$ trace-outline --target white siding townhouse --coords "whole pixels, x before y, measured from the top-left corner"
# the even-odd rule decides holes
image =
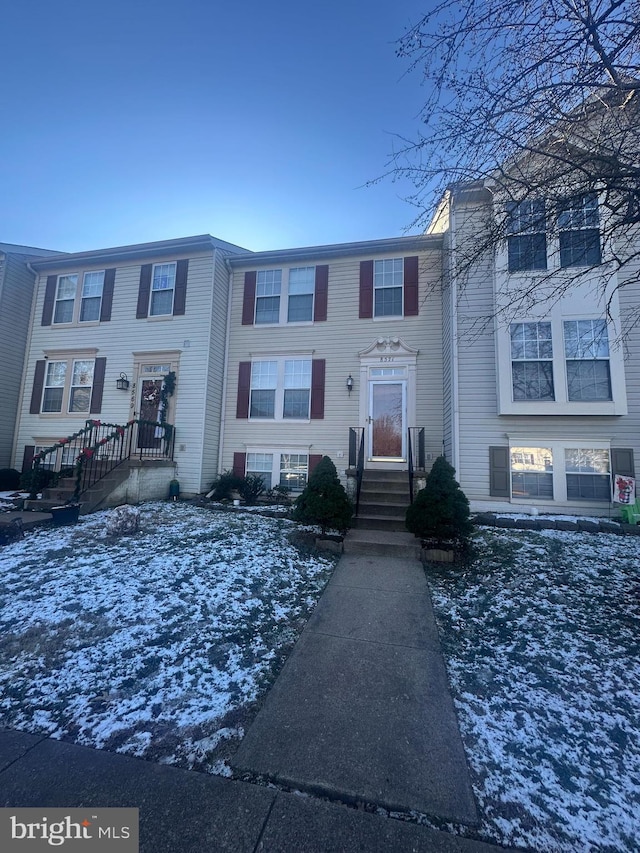
[[[247,250],[205,235],[73,254],[59,254],[31,262],[37,276],[24,374],[22,399],[13,451],[14,467],[29,468],[33,454],[80,430],[89,418],[122,425],[135,417],[156,421],[163,378],[170,372],[176,373],[175,392],[168,400],[167,422],[175,426],[175,459],[182,488],[190,494],[206,490],[217,473],[229,283],[225,258]],[[116,386],[119,378],[127,379],[128,387],[125,391]]]

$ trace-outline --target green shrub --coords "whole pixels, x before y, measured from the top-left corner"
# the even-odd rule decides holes
[[[255,505],[259,496],[264,493],[266,489],[264,481],[262,477],[258,475],[251,474],[243,477],[237,488],[238,492],[247,505]]]
[[[0,491],[16,491],[20,486],[20,472],[14,469],[8,468],[0,469]]]
[[[29,493],[30,499],[35,499],[38,493],[49,486],[55,479],[56,475],[54,471],[41,466],[37,466],[32,469],[25,471],[20,478],[20,487]]]
[[[473,529],[469,517],[469,502],[455,479],[455,470],[441,455],[435,462],[427,477],[425,487],[419,491],[406,514],[406,526],[416,537],[433,540],[439,544],[452,543],[464,544],[468,539]]]
[[[245,479],[236,475],[231,471],[224,471],[212,485],[211,490],[213,492],[212,497],[215,500],[219,500],[230,499],[232,492],[239,490]]]
[[[324,456],[311,474],[307,485],[295,502],[292,518],[297,521],[307,524],[315,524],[321,526],[323,534],[329,529],[336,529],[341,532],[345,532],[349,528],[354,509],[340,481],[334,464],[328,456]]]

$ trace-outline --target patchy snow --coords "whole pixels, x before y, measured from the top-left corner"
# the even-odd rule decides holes
[[[287,539],[293,523],[246,513],[221,513],[180,503],[151,503],[142,507],[140,533],[115,539],[104,532],[109,510],[87,517],[74,526],[38,531],[2,550],[3,571],[0,586],[0,725],[179,765],[226,773],[224,762],[259,700],[270,686],[334,568],[335,559],[300,553]]]
[[[455,701],[482,819],[482,836],[497,843],[551,853],[640,851],[640,539],[551,530],[538,532],[488,528],[478,534],[479,559],[470,567],[427,570]]]

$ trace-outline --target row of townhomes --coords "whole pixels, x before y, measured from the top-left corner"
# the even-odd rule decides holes
[[[597,187],[576,193],[569,185],[563,204],[545,207],[544,197],[503,203],[488,182],[451,188],[425,235],[255,253],[207,235],[70,254],[0,244],[0,293],[9,405],[3,412],[0,466],[29,468],[36,453],[79,431],[89,418],[117,426],[139,419],[173,425],[170,451],[157,430],[138,433],[135,445],[170,455],[183,494],[205,493],[220,471],[260,474],[269,488],[282,484],[299,491],[319,458],[330,455],[343,478],[360,461],[365,470],[407,472],[409,465],[427,468],[441,452],[451,461],[474,510],[609,514],[613,474],[633,476],[640,449],[640,331],[631,320],[640,308],[637,266],[608,263],[635,245],[613,246],[601,239],[602,208]],[[467,265],[460,261],[467,245],[477,245],[499,206],[508,213],[506,238]],[[532,286],[555,287],[553,300],[511,299],[510,294],[531,291]],[[73,462],[62,451],[51,464],[59,467]],[[162,393],[171,374],[171,394]]]

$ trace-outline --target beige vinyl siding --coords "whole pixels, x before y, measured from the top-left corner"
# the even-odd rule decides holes
[[[495,445],[507,446],[516,442],[518,437],[542,447],[544,440],[576,443],[588,447],[591,441],[610,441],[612,447],[634,447],[638,472],[640,465],[640,331],[634,328],[628,338],[625,367],[629,414],[620,416],[570,416],[498,415],[495,334],[495,320],[480,333],[484,320],[493,314],[493,267],[490,258],[473,270],[459,299],[459,397],[460,419],[460,468],[458,475],[462,487],[475,507],[495,505],[508,508],[508,500],[501,498],[491,498],[489,494],[489,447]],[[556,501],[547,505],[550,511],[564,510],[577,513],[608,512],[609,503],[573,502],[563,504]],[[620,316],[628,317],[639,308],[638,287],[620,289]],[[539,509],[544,508],[543,502],[529,501],[525,505],[536,504]],[[470,228],[475,223],[472,216],[467,222]]]
[[[347,467],[349,428],[360,426],[360,401],[366,390],[360,387],[360,363],[358,352],[365,350],[381,337],[398,337],[408,346],[419,351],[417,373],[416,422],[409,426],[425,426],[427,452],[439,453],[442,443],[442,365],[441,305],[437,288],[440,278],[441,252],[434,251],[421,254],[419,266],[419,296],[420,314],[416,317],[398,317],[379,320],[359,318],[359,285],[360,261],[384,257],[399,257],[401,253],[329,259],[327,320],[310,324],[285,324],[277,326],[243,326],[241,322],[245,270],[257,268],[249,265],[234,270],[230,332],[223,465],[223,469],[232,467],[234,452],[246,452],[247,447],[264,446],[305,448],[304,453],[330,455],[342,475]],[[290,353],[307,353],[312,359],[326,359],[324,418],[301,423],[283,421],[271,422],[236,419],[236,409],[239,362]],[[268,268],[315,265],[313,261],[270,264]],[[354,379],[354,390],[349,397],[345,381],[350,374]]]
[[[34,275],[27,269],[25,257],[6,254],[2,263],[0,271],[0,343],[2,350],[3,380],[3,401],[0,407],[0,467],[8,467],[11,463],[12,448],[19,403],[20,392],[34,285]]]
[[[208,367],[208,375],[204,424],[203,456],[199,492],[207,492],[218,473],[219,449],[223,387],[224,383],[224,357],[228,308],[229,272],[225,264],[225,253],[217,250],[213,276],[213,286]]]
[[[38,443],[39,438],[57,439],[75,431],[83,425],[86,415],[30,415],[29,408],[36,360],[43,358],[44,350],[77,350],[97,348],[96,356],[107,358],[102,413],[94,416],[105,422],[124,423],[138,410],[134,371],[134,353],[179,352],[179,360],[175,395],[171,402],[170,419],[176,426],[176,459],[182,491],[188,493],[200,491],[203,451],[203,429],[209,359],[213,275],[212,252],[189,255],[189,264],[185,315],[136,319],[136,313],[141,263],[106,264],[116,268],[111,322],[80,324],[69,327],[41,326],[41,318],[47,274],[57,272],[53,269],[40,273],[38,284],[33,328],[26,368],[26,377],[15,455],[16,464],[21,464],[24,445]],[[115,382],[121,372],[125,372],[132,383],[128,394],[117,390]],[[186,255],[166,256],[144,259],[144,263],[161,263],[180,259]],[[82,272],[92,269],[105,269],[105,264],[82,267]]]

